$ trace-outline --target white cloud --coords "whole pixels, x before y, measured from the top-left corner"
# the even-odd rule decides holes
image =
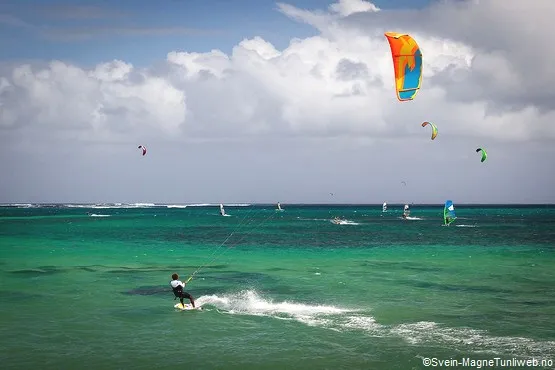
[[[59,131],[80,129],[85,131],[83,137],[92,138],[97,135],[103,140],[123,132],[127,135],[145,131],[145,127],[153,127],[157,130],[173,133],[185,119],[185,93],[173,87],[167,79],[152,76],[150,72],[135,70],[132,65],[119,61],[101,64],[92,70],[87,70],[58,61],[53,61],[44,68],[34,68],[27,64],[14,68],[10,77],[4,77],[0,94],[2,107],[2,116],[7,118],[2,120],[1,125],[10,126],[32,127],[41,132],[46,130],[53,136]]]
[[[2,94],[3,125],[14,125],[18,116],[28,124],[62,126],[88,126],[98,131],[137,130],[144,126],[154,126],[173,135],[181,125],[196,135],[211,135],[211,128],[227,135],[244,133],[279,132],[285,134],[330,135],[334,134],[375,135],[395,135],[417,132],[412,126],[431,117],[439,124],[446,122],[458,133],[516,140],[555,135],[552,110],[537,110],[532,102],[523,103],[500,115],[491,113],[492,104],[499,98],[517,98],[526,93],[524,77],[535,80],[532,70],[525,77],[513,61],[522,59],[517,47],[510,58],[501,50],[483,52],[464,43],[441,38],[442,28],[433,35],[416,25],[413,33],[424,53],[424,82],[415,101],[400,103],[395,99],[391,56],[388,45],[381,31],[367,34],[346,23],[351,15],[381,17],[379,9],[369,2],[357,0],[343,0],[330,6],[330,13],[302,10],[280,3],[281,11],[294,18],[315,24],[323,31],[321,36],[292,40],[288,48],[280,51],[259,37],[243,40],[227,55],[219,50],[203,53],[171,51],[167,58],[171,73],[161,73],[155,70],[139,71],[121,60],[102,64],[90,71],[54,60],[47,68],[36,70],[27,65],[15,68],[11,76],[4,76]],[[460,14],[462,22],[473,17],[485,21],[493,11],[491,2],[474,2],[462,4],[444,4],[422,13]],[[498,8],[516,16],[515,5],[497,2]],[[535,129],[527,130],[518,124],[523,117],[533,122]],[[534,50],[526,46],[527,60],[534,59]],[[526,23],[515,21],[527,32]],[[537,58],[542,57],[542,51],[536,49]]]
[[[550,0],[518,1],[491,0],[485,1],[453,1],[438,2],[423,10],[417,11],[412,10],[357,14],[338,21],[340,27],[373,34],[377,31],[396,29],[415,34],[424,42],[433,36],[447,40],[462,42],[471,49],[472,63],[467,69],[459,72],[465,78],[454,83],[451,78],[453,74],[447,74],[438,80],[448,92],[450,98],[456,101],[461,99],[488,100],[491,104],[520,109],[528,104],[541,106],[545,110],[552,110],[555,97],[555,91],[552,87],[555,82],[555,70],[551,67],[555,61],[555,49],[549,46],[555,35],[552,16],[555,12],[555,2]],[[425,57],[429,48],[421,42]]]
[[[344,17],[355,13],[366,12],[375,12],[381,10],[371,2],[356,0],[340,0],[336,3],[334,3],[329,6],[330,11],[338,14]]]
[[[175,52],[175,51],[168,53],[167,60],[169,62],[183,67],[185,76],[190,78],[198,75],[202,71],[211,73],[217,77],[223,77],[223,71],[229,67],[229,57],[224,53],[218,50],[213,50],[208,53],[197,53]]]
[[[283,51],[257,36],[238,42],[229,56],[218,49],[205,53],[169,51],[164,68],[138,69],[123,61],[103,63],[91,69],[54,61],[43,67],[19,66],[0,76],[0,129],[6,139],[19,129],[30,137],[67,138],[70,131],[76,140],[119,141],[135,142],[147,138],[170,140],[217,139],[256,135],[290,137],[339,137],[347,144],[402,141],[429,136],[419,124],[427,119],[437,124],[440,132],[436,142],[468,138],[473,146],[502,141],[555,140],[555,117],[553,101],[544,98],[554,96],[555,74],[552,70],[554,54],[543,47],[553,33],[553,27],[543,16],[555,3],[541,0],[530,3],[499,1],[447,2],[422,10],[381,10],[371,3],[359,0],[343,0],[322,11],[301,10],[286,4],[279,4],[280,11],[291,18],[311,24],[320,30],[320,35],[303,39],[293,39]],[[398,102],[395,95],[392,60],[388,44],[383,34],[385,24],[414,35],[424,54],[424,76],[422,88],[413,102]],[[501,21],[503,13],[511,22]]]

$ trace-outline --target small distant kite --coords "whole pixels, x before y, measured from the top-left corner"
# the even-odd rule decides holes
[[[430,125],[432,127],[432,131],[431,140],[434,140],[436,137],[438,133],[437,126],[432,123],[428,122],[424,122],[420,125],[423,127]]]
[[[422,54],[416,41],[410,35],[406,34],[391,32],[386,32],[385,35],[389,43],[393,61],[396,93],[399,101],[413,100],[421,86],[422,76]]]
[[[145,147],[141,145],[140,146],[139,144],[138,149],[142,149],[142,154],[143,156],[146,155],[147,151],[146,147]]]
[[[485,149],[481,148],[477,148],[476,151],[477,153],[481,151],[482,152],[481,161],[482,162],[484,162],[487,158],[487,153]]]
[[[401,183],[405,186],[408,184],[404,181],[401,181]]]

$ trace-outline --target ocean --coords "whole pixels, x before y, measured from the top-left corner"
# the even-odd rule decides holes
[[[225,205],[228,217],[221,217],[218,205],[163,206],[147,205],[24,205],[0,207],[0,328],[2,369],[375,369],[490,368],[493,360],[502,369],[555,368],[555,206],[475,206],[454,204],[458,219],[448,227],[442,226],[443,205],[411,205],[411,220],[402,220],[403,205],[391,205],[385,214],[380,205],[282,205],[284,211],[275,211],[275,205]],[[168,282],[175,271],[183,281],[196,272],[186,289],[204,310],[179,311],[174,308],[176,302]],[[343,225],[330,222],[336,216],[348,220]]]

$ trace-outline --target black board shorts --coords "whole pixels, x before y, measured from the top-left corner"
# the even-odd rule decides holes
[[[191,299],[192,297],[189,293],[184,291],[183,293],[182,291],[182,297],[184,298]]]
[[[184,291],[180,292],[174,292],[175,296],[179,298],[185,298],[190,299],[193,297],[187,292]]]

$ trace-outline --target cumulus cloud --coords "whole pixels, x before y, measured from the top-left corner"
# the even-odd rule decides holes
[[[175,141],[238,139],[242,137],[335,139],[351,148],[368,145],[403,148],[410,139],[428,135],[419,123],[428,120],[438,123],[440,133],[435,144],[443,150],[459,145],[459,140],[469,140],[466,151],[472,153],[477,144],[501,142],[552,141],[555,137],[553,94],[555,53],[544,45],[554,31],[546,16],[555,9],[555,2],[539,0],[527,3],[500,1],[446,1],[422,10],[381,10],[370,2],[359,0],[341,0],[325,10],[305,10],[280,2],[277,9],[292,19],[310,24],[321,32],[317,36],[292,40],[283,51],[257,36],[239,42],[229,55],[217,49],[204,53],[188,51],[170,51],[163,66],[139,69],[124,61],[107,62],[90,69],[56,61],[41,66],[19,65],[0,76],[0,129],[5,140],[11,135],[44,137],[46,131],[50,140],[71,137],[77,140],[105,142],[115,141],[132,142],[147,137]],[[414,101],[400,102],[396,100],[391,55],[383,31],[408,32],[417,39],[424,55],[424,75],[422,88]],[[545,179],[554,182],[552,170]]]
[[[370,2],[357,0],[341,0],[336,3],[330,5],[329,8],[331,11],[339,14],[344,17],[355,13],[364,12],[376,11],[381,10]]]
[[[371,13],[358,13],[338,21],[340,27],[371,33],[394,29],[412,33],[418,36],[424,53],[428,60],[436,55],[429,55],[429,40],[435,44],[442,41],[450,44],[461,43],[471,48],[471,52],[466,53],[472,60],[466,68],[451,68],[441,73],[435,74],[432,81],[444,87],[451,100],[465,100],[484,101],[507,108],[523,109],[527,105],[534,105],[546,110],[550,110],[555,97],[555,91],[551,87],[555,82],[555,72],[552,67],[555,57],[555,50],[548,44],[555,36],[555,28],[552,23],[552,15],[555,11],[555,2],[548,0],[535,0],[531,2],[494,0],[443,1],[435,3],[423,10],[406,10]]]
[[[431,117],[438,122],[448,122],[458,134],[485,136],[515,140],[554,136],[552,103],[554,72],[543,66],[555,60],[545,56],[551,50],[529,46],[536,26],[529,27],[515,15],[524,8],[504,2],[447,2],[424,10],[400,11],[381,11],[371,3],[359,0],[342,0],[329,7],[328,12],[303,10],[281,3],[279,9],[290,17],[310,23],[322,30],[322,35],[304,39],[294,39],[286,49],[280,50],[259,37],[242,40],[229,55],[217,50],[205,53],[173,51],[168,53],[166,69],[137,71],[129,64],[118,61],[108,62],[90,70],[54,61],[45,68],[34,70],[27,66],[19,66],[4,78],[2,97],[2,126],[12,126],[18,123],[87,126],[98,131],[154,125],[163,130],[180,127],[198,134],[238,134],[242,132],[325,135],[342,134],[395,136],[414,133],[413,122]],[[395,98],[391,54],[379,25],[407,21],[401,31],[413,33],[424,53],[424,79],[422,89],[414,102],[399,103]],[[471,19],[482,25],[499,17],[499,12],[516,19],[509,27],[495,20],[496,28],[487,30],[480,26],[468,33]],[[531,62],[538,67],[533,70],[525,66]],[[520,124],[524,120],[528,123],[528,129]]]
[[[103,140],[110,136],[108,132],[116,134],[123,131],[127,135],[143,131],[146,127],[155,126],[156,130],[173,132],[185,118],[185,93],[173,87],[167,79],[153,76],[147,72],[136,70],[129,64],[119,61],[115,61],[98,65],[93,70],[87,70],[54,60],[46,68],[35,69],[26,64],[13,69],[11,76],[2,78],[0,93],[1,101],[0,116],[0,127],[32,127],[40,131],[48,130],[52,135],[59,131],[80,129],[96,133]]]

